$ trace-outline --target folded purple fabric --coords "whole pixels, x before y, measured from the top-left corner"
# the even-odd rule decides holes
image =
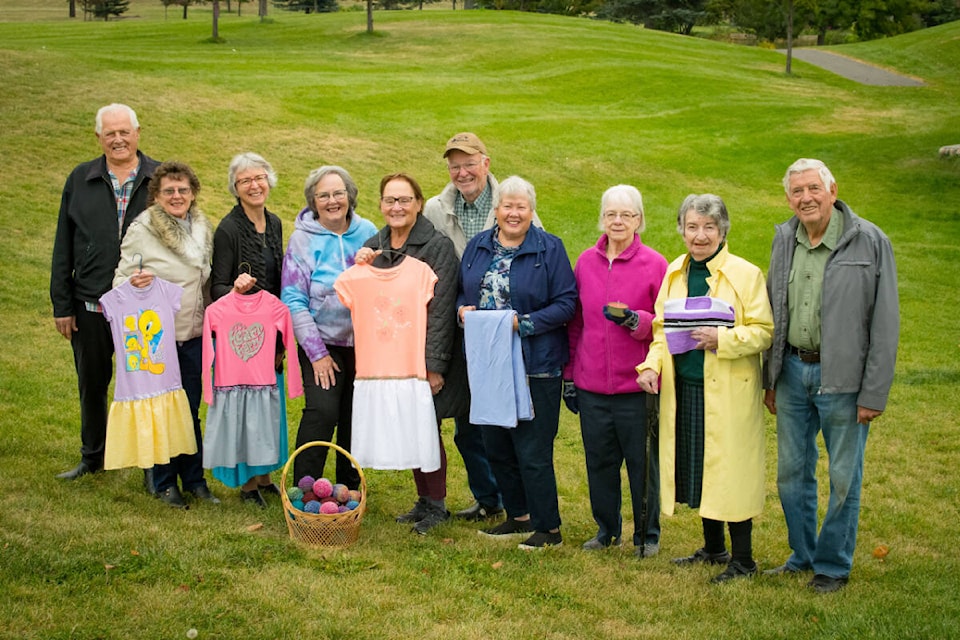
[[[684,353],[696,349],[697,341],[690,336],[693,329],[704,326],[733,327],[735,318],[733,306],[718,298],[708,296],[668,299],[664,304],[664,331],[669,352],[673,354]]]

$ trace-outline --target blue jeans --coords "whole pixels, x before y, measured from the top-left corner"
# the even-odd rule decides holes
[[[650,450],[647,458],[647,425],[646,394],[641,392],[610,395],[597,394],[578,388],[581,432],[583,441],[592,514],[598,526],[597,538],[606,545],[621,537],[622,522],[621,509],[621,468],[625,462],[631,491],[634,545],[642,547],[646,543],[660,543],[660,521],[658,445],[655,433],[651,433]]]
[[[183,491],[192,491],[207,486],[202,465],[202,437],[200,427],[199,410],[202,393],[201,373],[202,369],[202,338],[198,337],[177,344],[177,350],[182,386],[187,396],[192,416],[198,452],[194,454],[182,454],[172,458],[168,464],[154,465],[154,483],[157,491],[161,492],[176,485],[179,476]]]
[[[469,487],[476,501],[483,506],[499,508],[503,505],[500,492],[486,453],[481,427],[470,423],[468,415],[455,418],[455,426],[454,441],[463,460]]]
[[[813,569],[814,573],[836,578],[849,576],[852,566],[858,528],[864,454],[869,426],[857,423],[857,393],[820,394],[821,367],[820,363],[804,363],[794,354],[786,354],[781,375],[776,385],[778,448],[778,488],[788,530],[788,541],[792,554],[786,563],[789,568],[797,570]],[[816,471],[818,452],[816,439],[818,431],[822,431],[829,461],[830,499],[820,531],[817,536],[818,502]]]
[[[520,421],[515,429],[484,425],[482,432],[487,455],[503,497],[503,505],[510,519],[530,513],[532,529],[539,532],[547,532],[560,526],[560,520],[556,479],[553,463],[554,441],[558,431],[562,381],[557,378],[528,378],[535,416],[530,421]]]

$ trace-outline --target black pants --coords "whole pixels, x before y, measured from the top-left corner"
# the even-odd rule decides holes
[[[108,388],[112,378],[114,349],[109,324],[102,313],[87,311],[80,301],[75,311],[77,330],[73,333],[71,341],[78,381],[81,427],[81,457],[93,470],[103,468],[108,406]]]
[[[177,352],[183,388],[187,396],[194,425],[194,431],[197,442],[197,454],[181,454],[171,459],[169,464],[154,466],[154,481],[157,491],[161,492],[176,485],[179,476],[182,489],[191,492],[200,487],[206,487],[202,462],[202,437],[200,428],[199,409],[202,393],[201,373],[202,369],[202,338],[198,337],[177,344]]]
[[[335,385],[326,390],[316,384],[311,363],[302,348],[297,347],[304,388],[305,404],[297,434],[296,443],[297,448],[308,442],[319,441],[332,442],[336,429],[336,445],[350,452],[352,423],[352,410],[356,367],[354,347],[327,346],[328,351],[340,370],[335,376]],[[328,447],[312,447],[297,455],[294,464],[294,484],[306,474],[317,478],[322,477],[328,451]],[[346,457],[338,454],[336,461],[336,482],[347,485],[351,489],[359,488],[360,481],[358,472]]]
[[[625,462],[631,493],[633,524],[633,543],[640,548],[646,543],[659,543],[660,535],[659,465],[658,442],[652,437],[647,460],[647,427],[646,396],[643,392],[610,395],[598,394],[578,389],[581,430],[584,448],[592,513],[598,527],[597,538],[606,545],[621,537],[622,529],[621,502],[621,469]]]

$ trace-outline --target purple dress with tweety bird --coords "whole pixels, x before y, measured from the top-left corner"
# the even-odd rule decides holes
[[[105,318],[109,321],[116,355],[116,381],[113,401],[109,409],[104,464],[105,470],[129,467],[151,468],[157,464],[166,464],[177,455],[197,453],[197,447],[188,400],[182,388],[174,326],[174,315],[180,309],[181,287],[160,278],[155,278],[147,287],[137,288],[127,281],[103,295],[100,300]]]

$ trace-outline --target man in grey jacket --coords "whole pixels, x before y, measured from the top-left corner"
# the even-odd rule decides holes
[[[837,199],[837,185],[829,169],[819,160],[800,158],[788,168],[783,183],[794,217],[776,227],[767,284],[774,315],[775,328],[773,344],[764,359],[765,406],[777,419],[778,447],[778,487],[792,554],[782,566],[764,572],[772,576],[811,570],[814,574],[807,586],[822,594],[837,591],[847,584],[852,566],[858,526],[864,453],[870,423],[884,412],[893,378],[899,331],[899,311],[896,270],[891,242],[879,228],[855,214],[845,203]],[[828,508],[818,535],[817,475],[817,432],[822,432],[829,460],[830,496]]]
[[[67,179],[63,189],[52,258],[50,292],[56,328],[63,337],[71,342],[77,374],[81,409],[81,459],[77,466],[56,477],[71,480],[102,469],[103,464],[107,416],[107,394],[113,371],[113,346],[109,325],[100,308],[99,297],[110,290],[120,255],[120,242],[130,223],[146,206],[149,180],[159,163],[138,151],[140,129],[136,113],[128,105],[113,104],[100,108],[95,119],[95,133],[103,154],[98,158],[78,165]],[[152,475],[145,472],[145,488],[153,492]]]

